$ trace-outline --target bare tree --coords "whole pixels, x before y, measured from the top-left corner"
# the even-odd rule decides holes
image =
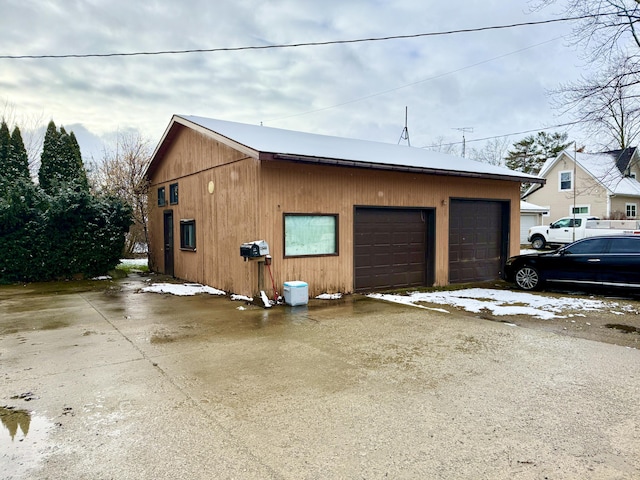
[[[128,233],[125,245],[125,253],[132,255],[136,253],[141,253],[141,247],[148,245],[148,230],[147,185],[144,179],[144,175],[152,154],[152,148],[149,140],[144,138],[138,133],[127,132],[118,135],[114,144],[104,150],[103,159],[94,163],[92,170],[92,183],[95,190],[101,193],[116,196],[127,201],[133,208],[134,223]]]
[[[509,137],[498,137],[487,141],[481,149],[473,148],[470,151],[469,158],[485,163],[498,166],[502,166],[505,164],[505,160],[509,146]]]
[[[591,136],[600,137],[604,148],[624,148],[634,141],[640,129],[640,98],[639,94],[640,80],[640,2],[636,0],[568,0],[564,5],[564,12],[568,17],[576,18],[572,34],[573,43],[582,47],[591,73],[577,82],[564,85],[555,92],[557,105],[567,113],[575,115],[576,120],[584,125]],[[532,0],[531,5],[536,9],[555,4],[557,0]]]
[[[621,73],[625,68],[619,64],[611,67],[604,73],[597,74],[589,78],[584,78],[580,81],[565,85],[556,91],[556,105],[566,113],[571,113],[577,121],[583,124],[588,134],[593,138],[601,138],[602,149],[623,149],[633,144],[637,139],[640,132],[640,85],[629,84],[626,75]]]
[[[438,136],[432,144],[425,147],[424,148],[428,150],[435,151],[447,154],[454,155],[460,155],[459,142],[446,142],[443,136]]]

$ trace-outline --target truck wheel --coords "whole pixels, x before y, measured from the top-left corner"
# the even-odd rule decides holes
[[[538,271],[533,267],[528,265],[524,265],[518,269],[515,275],[515,282],[518,287],[524,290],[534,290],[540,287],[541,283],[540,277]]]
[[[537,235],[539,236],[534,236],[531,241],[531,244],[534,249],[539,250],[543,248],[546,244],[544,237]]]

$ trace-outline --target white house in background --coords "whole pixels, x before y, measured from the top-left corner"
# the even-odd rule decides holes
[[[569,216],[574,213],[591,215],[603,218],[625,218],[634,219],[639,218],[640,194],[640,153],[636,147],[630,147],[622,150],[600,153],[588,153],[563,151],[556,158],[550,159],[544,164],[538,176],[547,180],[545,185],[533,184],[521,198],[529,202],[546,207],[549,211],[548,221],[554,221],[562,217]]]
[[[520,243],[523,244],[528,243],[528,231],[530,227],[542,225],[545,223],[543,217],[544,216],[549,214],[549,208],[537,205],[524,201],[520,201]]]

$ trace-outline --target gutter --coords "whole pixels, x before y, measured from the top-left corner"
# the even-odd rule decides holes
[[[424,167],[418,167],[403,165],[394,165],[369,162],[317,157],[311,157],[286,154],[278,154],[264,155],[260,154],[260,160],[281,160],[307,164],[326,165],[392,171],[427,174],[443,176],[450,176],[515,181],[522,183],[537,183],[542,185],[546,183],[546,179],[537,177],[527,178],[516,176],[474,172],[467,172],[439,169]]]

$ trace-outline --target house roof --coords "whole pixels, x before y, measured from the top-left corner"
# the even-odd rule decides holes
[[[521,213],[546,213],[550,212],[548,207],[544,207],[524,201],[520,201],[520,209]]]
[[[637,147],[626,147],[628,148],[610,151],[606,152],[614,157],[618,169],[624,174],[628,167],[630,162],[634,155]]]
[[[154,153],[146,174],[150,176],[161,160],[173,137],[182,126],[192,129],[262,160],[276,159],[300,162],[404,171],[470,177],[492,178],[512,181],[544,183],[544,179],[505,168],[472,160],[414,147],[314,134],[185,115],[174,115]]]
[[[630,161],[636,149],[635,147],[623,150],[619,150],[601,153],[593,153],[575,152],[575,158],[579,167],[590,175],[606,189],[610,195],[640,196],[640,184],[637,180],[624,175]],[[538,175],[544,178],[560,159],[565,155],[570,161],[574,161],[574,155],[565,150],[556,157],[548,159],[541,169]],[[541,187],[537,185],[532,185],[523,196],[523,199]]]

